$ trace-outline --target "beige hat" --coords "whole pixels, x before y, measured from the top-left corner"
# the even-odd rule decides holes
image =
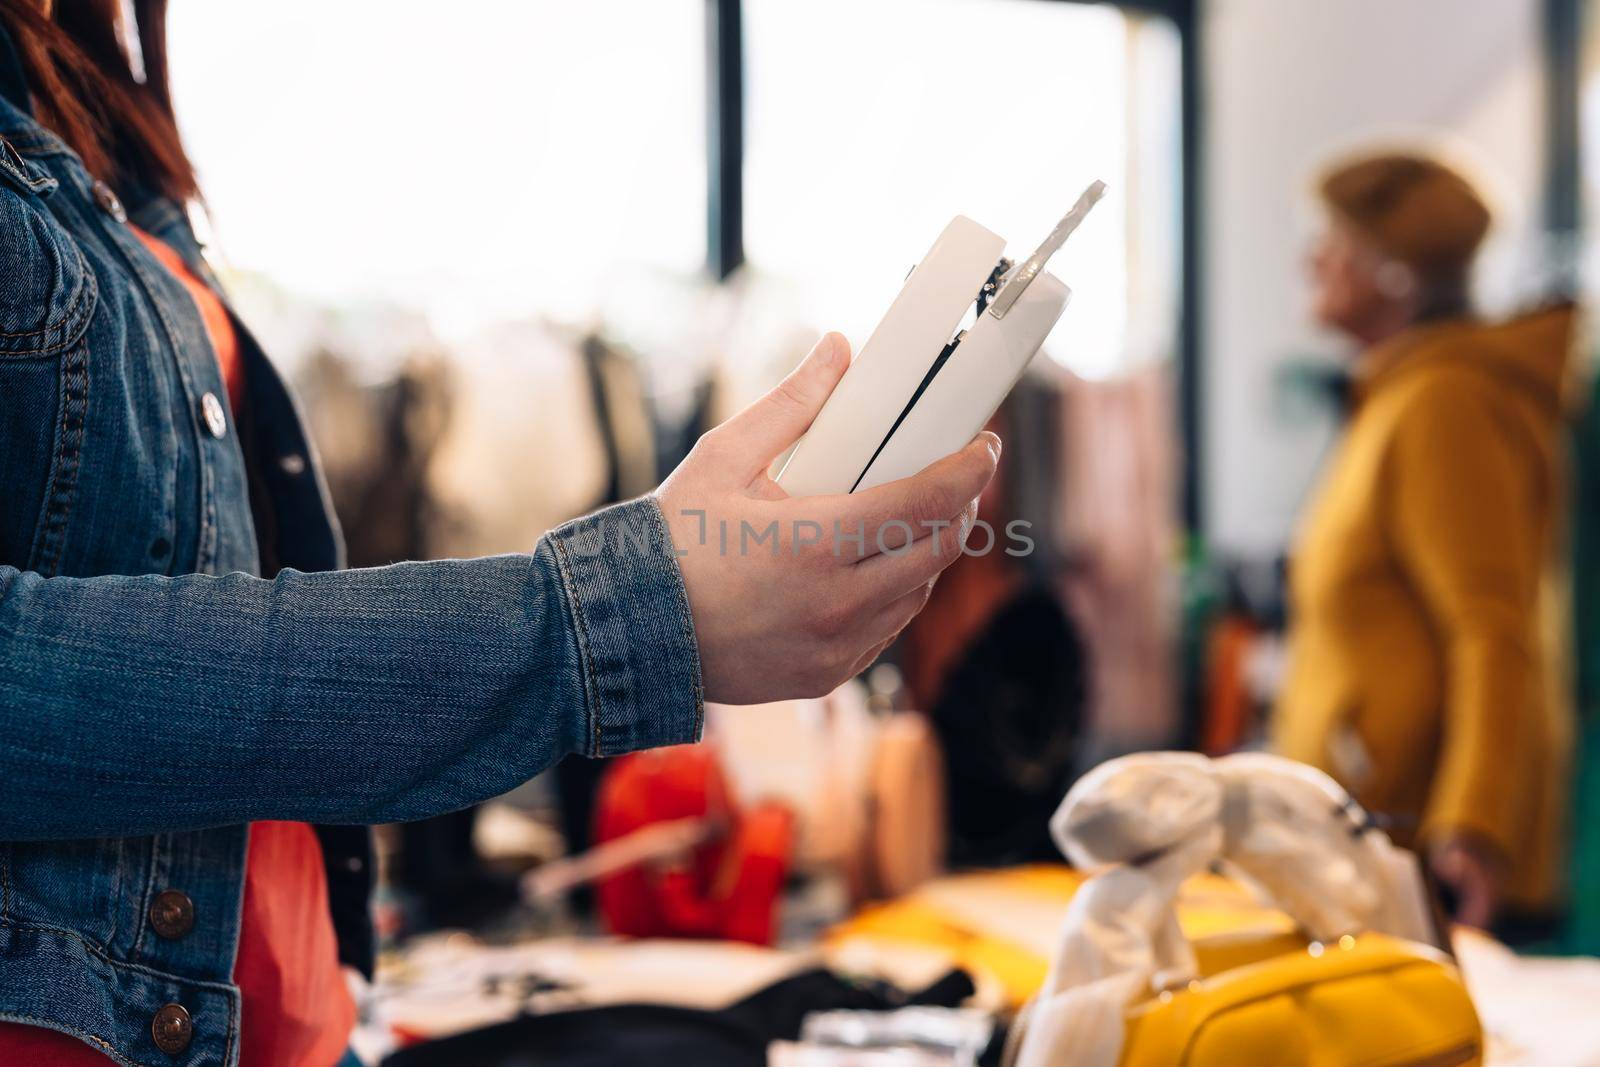
[[[1324,172],[1317,185],[1320,196],[1335,217],[1357,229],[1385,253],[1427,277],[1445,277],[1463,274],[1469,267],[1490,225],[1490,211],[1483,199],[1465,178],[1443,163],[1419,154],[1386,153],[1361,156],[1340,162]]]

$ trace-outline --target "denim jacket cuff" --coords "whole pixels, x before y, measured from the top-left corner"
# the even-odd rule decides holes
[[[703,687],[693,621],[678,562],[665,520],[653,496],[610,507],[557,528],[549,536],[567,597],[580,653],[589,718],[588,755],[609,756],[645,748],[699,741],[704,719]]]

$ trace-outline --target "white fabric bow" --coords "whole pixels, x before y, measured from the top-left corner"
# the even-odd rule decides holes
[[[1182,882],[1221,859],[1255,883],[1317,941],[1370,930],[1425,942],[1431,939],[1431,925],[1417,861],[1368,824],[1366,814],[1332,778],[1312,768],[1273,755],[1241,754],[1214,760],[1190,753],[1149,753],[1108,761],[1074,785],[1050,821],[1053,839],[1075,866],[1094,872],[1071,900],[1046,982],[1031,1006],[1015,1067],[1116,1067],[1123,1046],[1126,1007],[1154,991],[1180,986],[1197,976],[1195,953],[1180,929],[1174,904]]]

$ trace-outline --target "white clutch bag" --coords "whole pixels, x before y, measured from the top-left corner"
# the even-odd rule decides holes
[[[1004,239],[964,216],[954,218],[906,280],[900,292],[776,478],[790,496],[850,493],[906,477],[966,445],[985,425],[1021,375],[1067,306],[1070,289],[1042,268],[1105,192],[1105,184],[1095,181],[1031,257],[1016,266],[1003,257]]]

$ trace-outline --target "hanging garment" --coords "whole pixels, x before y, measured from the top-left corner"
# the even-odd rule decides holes
[[[1072,780],[1082,749],[1087,667],[1076,629],[1049,587],[1027,586],[1004,604],[952,669],[930,714],[944,754],[948,786],[951,866],[991,866],[1050,859],[1057,855],[1046,832],[1049,815]]]
[[[979,502],[979,517],[993,532],[975,531],[969,545],[977,553],[954,562],[939,579],[923,612],[907,626],[891,653],[904,675],[912,706],[927,711],[942,749],[948,782],[949,860],[954,867],[1008,864],[1054,857],[1045,829],[1048,816],[1071,781],[1081,755],[1088,669],[1077,626],[1064,608],[1055,587],[1054,493],[1058,483],[1053,442],[1060,395],[1053,378],[1042,373],[1026,376],[990,422],[991,430],[1049,446],[1009,451]]]
[[[1176,555],[1178,544],[1175,421],[1170,370],[1157,363],[1109,381],[1067,380],[1061,406],[1061,477],[1056,519],[1069,567],[1063,580],[1065,602],[1079,625],[1093,671],[1085,727],[1104,750],[1119,752],[1170,744],[1180,728],[1177,702]]]
[[[434,549],[441,556],[465,558],[524,550],[549,530],[606,502],[611,469],[579,340],[540,320],[502,324],[457,348],[452,366],[455,382],[453,415],[428,470],[429,484],[445,518],[436,534]]]
[[[634,359],[595,334],[586,335],[579,345],[609,472],[607,482],[597,507],[633,498],[653,490],[659,481],[655,454],[656,440],[653,411],[646,393],[639,367]]]

